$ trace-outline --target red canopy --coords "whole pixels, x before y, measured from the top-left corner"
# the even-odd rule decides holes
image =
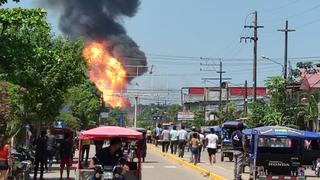
[[[115,126],[101,126],[103,127],[99,127],[84,131],[80,133],[80,139],[97,140],[103,140],[113,138],[117,138],[115,137],[122,138],[134,139],[138,140],[143,139],[142,133],[136,131],[128,128],[119,127]]]

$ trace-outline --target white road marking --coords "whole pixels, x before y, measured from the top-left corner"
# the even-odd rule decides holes
[[[142,168],[147,169],[154,169],[156,167],[152,166],[143,165]]]
[[[178,167],[174,166],[164,166],[164,167],[170,169],[174,169]]]

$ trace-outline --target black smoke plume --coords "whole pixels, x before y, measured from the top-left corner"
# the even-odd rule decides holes
[[[128,74],[128,82],[138,75],[141,75],[147,71],[147,67],[140,67],[147,65],[146,57],[139,47],[127,34],[125,29],[121,23],[123,17],[133,17],[138,10],[140,4],[140,0],[38,0],[41,6],[52,9],[54,11],[60,16],[59,23],[59,28],[64,34],[69,35],[71,39],[75,39],[81,36],[85,38],[87,42],[93,41],[103,41],[107,42],[110,54],[117,58],[122,62],[126,69]],[[139,66],[138,71],[136,66]]]

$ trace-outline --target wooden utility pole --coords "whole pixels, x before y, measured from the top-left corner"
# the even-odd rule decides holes
[[[219,109],[221,112],[222,108],[222,74],[226,72],[224,71],[222,71],[222,62],[220,59],[220,63],[219,65],[220,67],[219,71],[216,72],[219,73],[219,84],[220,82],[219,91]]]
[[[253,100],[256,101],[256,97],[257,95],[256,91],[257,87],[257,50],[258,32],[258,28],[262,28],[265,26],[258,26],[257,11],[256,11],[252,14],[254,14],[254,25],[248,25],[250,26],[245,25],[244,28],[253,28],[254,32],[254,36],[252,37],[241,37],[240,40],[244,39],[246,43],[246,41],[248,38],[251,42],[251,39],[254,43],[253,50]]]
[[[288,29],[288,20],[286,20],[285,28],[283,29],[281,29],[277,30],[285,33],[285,41],[284,56],[284,65],[283,69],[284,67],[283,73],[284,73],[283,75],[285,79],[287,79],[287,75],[288,57],[287,58],[288,51],[287,53],[288,45],[288,32],[292,32],[296,30],[292,29]]]
[[[247,113],[248,111],[248,105],[247,107],[248,101],[248,91],[247,84],[247,80],[245,80],[244,93],[244,112]]]

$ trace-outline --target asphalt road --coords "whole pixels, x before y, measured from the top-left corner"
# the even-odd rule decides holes
[[[149,180],[162,180],[166,179],[185,180],[208,180],[208,178],[204,177],[198,173],[178,164],[168,160],[154,152],[150,151],[148,151],[146,162],[142,164],[142,179]]]
[[[148,152],[146,162],[142,164],[142,179],[145,180],[161,180],[173,178],[176,180],[208,180],[208,178],[204,177],[198,173],[176,163],[168,160],[163,157],[155,152],[149,151]],[[59,165],[57,164],[53,164],[53,166],[50,172],[46,173],[45,172],[44,178],[48,180],[59,180]],[[90,151],[90,156],[91,158],[94,154],[94,146],[91,146]],[[74,178],[74,170],[71,170],[71,179],[73,180]],[[76,159],[74,159],[74,164],[76,161]],[[30,176],[33,178],[33,175]]]

